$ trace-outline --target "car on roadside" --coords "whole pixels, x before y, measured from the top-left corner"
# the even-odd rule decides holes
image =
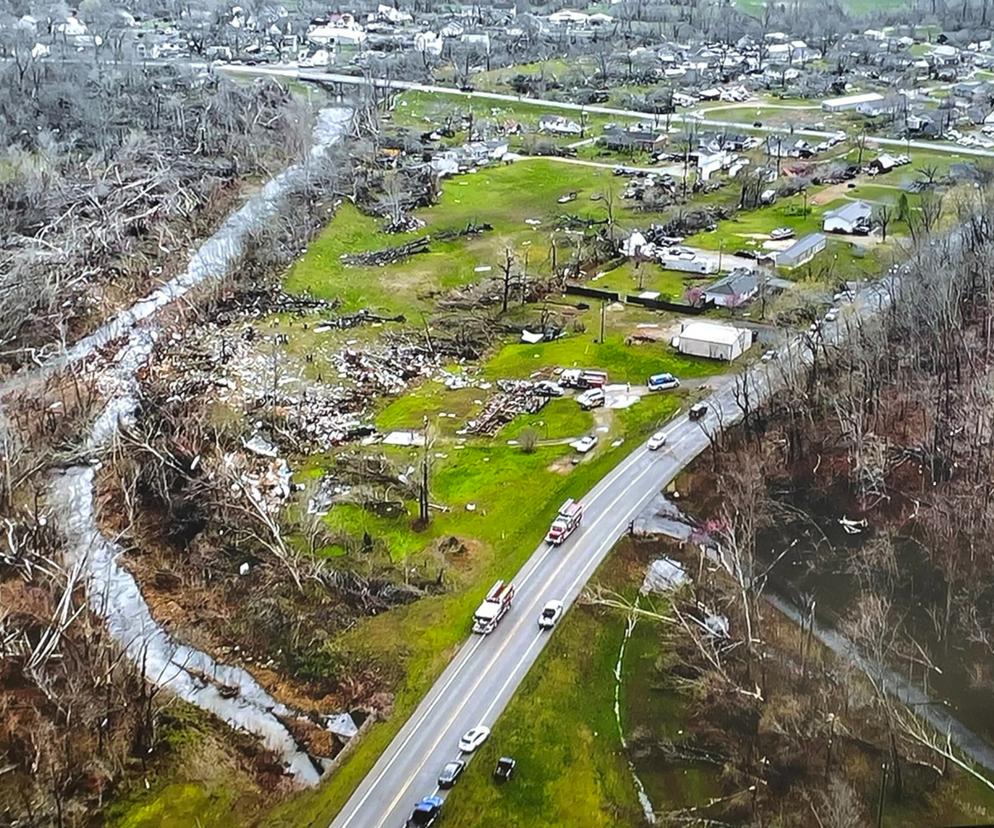
[[[707,414],[708,408],[707,403],[700,402],[691,406],[688,413],[689,419],[694,421],[702,419]]]
[[[439,796],[426,796],[416,804],[410,817],[405,824],[405,828],[428,828],[436,823],[439,817],[443,801]]]
[[[830,323],[835,322],[838,318],[839,312],[837,308],[833,307],[825,314],[824,319],[825,322]]]
[[[466,732],[460,740],[459,745],[459,751],[466,753],[472,753],[484,743],[490,734],[490,729],[482,725],[477,725]]]
[[[776,349],[771,349],[764,352],[760,360],[764,363],[768,363],[775,360],[779,358],[779,353]]]
[[[578,453],[585,454],[592,450],[596,445],[598,441],[598,437],[595,435],[587,435],[570,444]]]
[[[563,602],[558,600],[552,600],[547,602],[538,619],[538,625],[540,629],[545,630],[552,629],[556,624],[562,615],[564,610]]]
[[[499,758],[493,773],[494,779],[499,782],[505,782],[509,780],[513,774],[516,767],[516,762],[513,758],[504,756]]]
[[[666,435],[662,430],[652,435],[647,442],[647,447],[649,451],[656,451],[666,445]]]
[[[443,768],[437,780],[439,787],[443,789],[451,788],[455,783],[465,768],[467,763],[462,760],[454,760],[447,763]]]
[[[651,391],[671,390],[680,386],[680,381],[671,373],[661,373],[650,376],[647,381],[647,388]]]

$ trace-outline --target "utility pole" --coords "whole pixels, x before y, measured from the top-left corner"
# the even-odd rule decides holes
[[[606,300],[602,300],[600,311],[600,333],[599,342],[603,345],[605,338],[605,328],[606,306]]]

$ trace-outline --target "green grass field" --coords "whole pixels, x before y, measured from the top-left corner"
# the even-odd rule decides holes
[[[306,291],[321,298],[341,299],[344,311],[368,307],[384,313],[409,313],[432,308],[431,293],[474,282],[480,278],[477,267],[491,267],[495,273],[507,246],[523,259],[527,247],[532,267],[540,268],[548,257],[556,216],[566,212],[602,219],[603,207],[589,198],[615,186],[610,170],[563,165],[543,158],[489,168],[446,181],[440,203],[415,213],[427,223],[423,229],[407,234],[386,234],[380,228],[381,221],[364,215],[346,202],[304,255],[290,270],[285,285],[292,292]],[[470,222],[492,224],[493,230],[478,236],[446,242],[432,242],[430,251],[386,267],[348,267],[339,259],[343,253],[376,250],[398,245],[420,235],[460,229]],[[564,206],[557,202],[558,197],[575,190],[578,199]],[[541,222],[537,225],[526,224],[527,219]]]

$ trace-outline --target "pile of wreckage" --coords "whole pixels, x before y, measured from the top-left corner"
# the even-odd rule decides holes
[[[421,236],[396,246],[353,254],[341,254],[340,259],[346,266],[384,266],[400,262],[411,256],[428,252],[431,241],[444,242],[451,241],[459,238],[479,235],[494,228],[488,223],[476,223],[470,222],[464,228],[444,230],[434,234]],[[425,225],[421,222],[414,227],[395,232],[407,232]]]
[[[505,425],[521,414],[535,414],[545,406],[549,399],[548,395],[539,384],[530,380],[497,380],[498,392],[490,397],[479,416],[467,423],[466,427],[457,433],[493,437]]]
[[[395,394],[406,390],[411,380],[420,377],[430,377],[437,367],[438,358],[432,351],[419,343],[397,340],[375,350],[368,348],[362,350],[346,347],[332,357],[331,362],[336,367],[339,377],[349,382],[363,396],[367,397],[375,393]]]
[[[660,173],[640,171],[634,171],[631,178],[622,194],[622,198],[640,201],[651,201],[655,204],[676,194],[676,183],[672,175],[665,173]]]

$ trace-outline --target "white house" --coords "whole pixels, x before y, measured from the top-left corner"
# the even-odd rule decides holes
[[[862,201],[853,201],[835,209],[827,211],[823,217],[823,230],[826,232],[848,234],[865,234],[869,232],[871,224],[872,210],[870,205]]]
[[[590,17],[588,14],[574,10],[564,9],[548,15],[547,19],[549,23],[556,25],[582,25],[587,23]]]
[[[351,15],[341,15],[329,23],[313,26],[308,30],[307,38],[310,42],[320,45],[335,45],[344,43],[358,45],[364,42],[367,35],[360,25],[355,22]]]
[[[759,278],[755,272],[747,268],[736,268],[727,275],[711,284],[703,291],[702,296],[705,302],[721,307],[736,308],[746,303],[754,297],[759,291]]]
[[[558,134],[579,136],[582,132],[582,128],[580,124],[563,116],[550,114],[542,116],[539,120],[538,125],[540,131]]]
[[[735,360],[751,347],[753,339],[750,329],[704,321],[693,321],[683,325],[680,333],[671,343],[683,354],[729,361]]]
[[[822,100],[822,110],[830,112],[839,112],[843,111],[856,110],[859,106],[878,103],[884,101],[884,95],[877,93],[864,93]]]

